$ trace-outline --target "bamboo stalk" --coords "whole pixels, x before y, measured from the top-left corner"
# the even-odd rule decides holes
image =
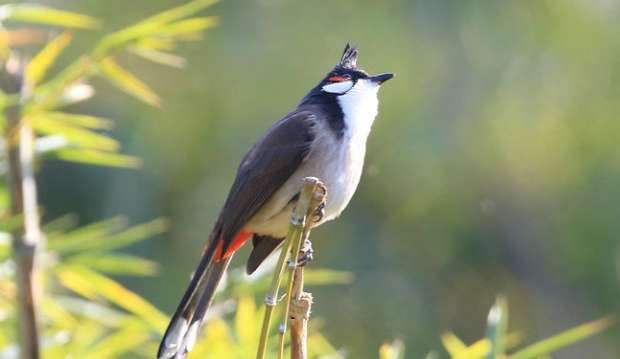
[[[297,266],[298,255],[292,256],[291,254],[288,264],[289,275],[287,289],[287,295],[284,310],[283,320],[279,328],[279,350],[278,359],[283,359],[284,355],[284,342],[287,325],[288,320],[294,283],[294,276]],[[300,239],[295,238],[292,247],[291,253],[300,253],[301,248],[303,241],[307,239],[309,234],[309,228],[305,228],[303,235],[298,238]]]
[[[311,310],[313,299],[312,294],[304,292],[304,267],[300,266],[295,269],[293,281],[294,284],[291,295],[290,320],[290,333],[291,341],[290,345],[291,355],[291,359],[307,359],[307,344],[308,322]]]
[[[17,295],[20,358],[27,359],[35,359],[40,357],[39,349],[38,310],[39,284],[37,280],[37,252],[44,242],[40,231],[36,184],[34,176],[34,135],[30,125],[21,119],[21,108],[18,102],[4,107],[4,113],[6,121],[5,139],[8,167],[7,172],[11,198],[11,217],[22,217],[22,225],[13,231],[13,247],[16,265],[16,280],[18,291]],[[10,59],[3,74],[2,89],[7,94],[15,94],[21,97],[25,91],[22,84],[23,64]]]
[[[294,243],[300,242],[304,236],[307,216],[316,209],[312,207],[315,190],[320,186],[324,188],[319,180],[308,176],[304,180],[298,201],[293,211],[287,237],[286,239],[275,269],[270,288],[265,298],[265,303],[266,307],[256,359],[264,359],[266,351],[268,335],[271,324],[273,309],[277,305],[279,289],[284,268]]]

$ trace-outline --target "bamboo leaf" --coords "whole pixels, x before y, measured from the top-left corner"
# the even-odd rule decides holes
[[[100,43],[95,50],[95,57],[99,57],[104,54],[109,53],[112,49],[124,46],[135,41],[140,41],[146,38],[154,36],[165,25],[176,20],[190,16],[218,1],[211,0],[195,0],[188,3],[160,13],[144,20],[136,24],[116,32],[105,37]]]
[[[93,29],[99,27],[99,21],[94,18],[76,13],[56,9],[41,5],[31,4],[7,4],[0,7],[0,21],[9,20],[39,24],[60,26],[70,28],[74,28]]]
[[[614,322],[613,317],[609,316],[583,324],[554,336],[531,345],[509,356],[510,359],[534,359],[577,342],[593,336],[609,328]]]
[[[140,322],[132,321],[125,325],[122,329],[105,337],[90,348],[81,358],[116,358],[138,346],[142,345],[148,338],[148,332]]]
[[[66,263],[79,264],[89,268],[109,274],[116,274],[141,276],[154,275],[157,270],[157,264],[152,261],[138,257],[126,254],[92,253],[90,252],[77,255],[67,258]]]
[[[108,327],[120,327],[128,316],[127,314],[122,312],[100,304],[90,300],[86,300],[75,296],[54,296],[53,301],[59,304],[69,312],[81,317],[82,321],[85,319],[90,319],[100,323]]]
[[[116,151],[121,146],[116,140],[104,135],[72,125],[68,121],[59,119],[59,116],[49,116],[45,113],[40,113],[28,118],[36,131],[43,134],[54,135],[62,135],[70,143],[82,148],[86,148],[107,151]],[[74,120],[84,120],[84,118],[75,117]]]
[[[112,226],[120,221],[120,217],[115,219],[96,223],[85,228],[77,230],[66,235],[65,238],[61,238],[54,240],[50,240],[49,247],[50,249],[61,253],[65,253],[78,250],[81,251],[108,251],[114,249],[122,248],[134,243],[147,239],[156,234],[162,233],[167,228],[168,222],[164,219],[157,219],[153,221],[132,227],[119,233],[112,235],[108,234],[114,230]]]
[[[111,58],[106,58],[100,62],[100,69],[105,78],[107,79],[122,90],[131,95],[143,101],[148,104],[155,106],[159,106],[160,100],[157,94],[147,85],[131,73],[121,67]]]
[[[450,356],[453,357],[457,355],[463,351],[467,349],[467,345],[458,338],[454,333],[450,332],[446,332],[441,335],[441,340],[444,347]]]
[[[168,66],[179,68],[183,68],[186,64],[186,60],[182,57],[172,54],[160,51],[147,48],[139,47],[132,47],[128,50],[134,54],[152,62]]]
[[[136,157],[119,154],[87,149],[63,149],[53,152],[56,158],[66,161],[103,166],[119,167],[134,168],[139,167],[142,163],[140,159]]]
[[[249,350],[254,350],[258,343],[258,338],[256,334],[260,328],[259,325],[256,306],[252,297],[244,296],[238,299],[237,312],[235,318],[235,329],[239,339],[240,345],[243,348],[252,348]]]
[[[55,235],[52,233],[47,233],[49,242],[47,246],[49,250],[63,253],[62,252],[74,250],[85,250],[90,242],[96,239],[102,238],[112,232],[120,229],[127,225],[127,221],[124,217],[118,216],[106,220],[100,221],[78,228],[67,233]]]
[[[481,359],[490,352],[491,345],[488,339],[484,338],[484,339],[478,341],[469,346],[465,349],[460,351],[457,355],[453,356],[452,359]]]
[[[94,293],[100,296],[131,313],[137,315],[146,323],[159,332],[163,332],[167,323],[167,317],[151,304],[138,295],[111,279],[87,268],[83,266],[72,264],[74,265],[61,265],[60,272],[64,274],[69,273],[74,277],[80,278],[79,294],[85,292],[90,294]],[[71,286],[69,289],[75,290],[76,286]]]
[[[70,269],[69,267],[62,266],[56,268],[56,272],[59,280],[62,285],[80,295],[93,301],[97,296],[97,290],[93,288],[91,283],[87,279]]]
[[[201,18],[196,18],[179,21],[160,28],[156,33],[158,36],[177,37],[185,35],[197,35],[201,31],[218,25],[219,22],[217,17],[199,17]]]
[[[69,32],[64,32],[48,43],[27,65],[25,73],[26,79],[31,86],[34,87],[43,79],[48,69],[52,65],[63,50],[67,47],[70,42],[72,37]]]
[[[89,115],[75,114],[63,112],[44,112],[46,113],[39,114],[35,117],[41,116],[58,122],[62,122],[68,125],[79,126],[91,129],[106,130],[112,129],[114,127],[114,123],[112,120],[104,118]]]
[[[218,2],[218,0],[194,0],[183,5],[167,10],[155,15],[150,17],[139,23],[139,24],[150,23],[156,23],[158,24],[167,23],[186,17],[190,16]]]

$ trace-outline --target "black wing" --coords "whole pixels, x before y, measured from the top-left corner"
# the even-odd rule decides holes
[[[309,152],[314,136],[312,128],[315,124],[316,116],[312,111],[295,111],[274,124],[264,137],[259,140],[245,156],[240,165],[233,185],[223,208],[218,222],[221,232],[213,239],[217,241],[220,237],[224,242],[222,254],[226,250],[236,234],[250,218],[256,214],[259,210],[270,198],[290,177],[306,158]]]

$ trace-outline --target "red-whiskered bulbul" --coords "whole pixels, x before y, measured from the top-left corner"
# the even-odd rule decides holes
[[[251,273],[281,244],[287,233],[293,207],[296,202],[303,178],[311,176],[319,178],[327,187],[329,194],[322,216],[312,223],[313,228],[337,217],[349,203],[358,185],[362,172],[367,138],[378,111],[378,90],[381,84],[394,76],[389,73],[372,76],[357,67],[358,50],[347,44],[340,61],[326,77],[304,97],[296,109],[274,124],[267,132],[249,151],[242,160],[224,206],[206,244],[201,260],[161,342],[158,353],[158,359],[184,358],[194,345],[201,323],[212,300],[214,292],[234,253],[252,237],[253,248],[247,263],[247,273]]]

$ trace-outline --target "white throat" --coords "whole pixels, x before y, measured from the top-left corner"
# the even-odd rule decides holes
[[[361,141],[364,146],[378,111],[378,102],[377,93],[379,88],[378,84],[366,79],[359,79],[353,88],[337,98],[344,115],[345,126],[345,136],[354,142]]]

